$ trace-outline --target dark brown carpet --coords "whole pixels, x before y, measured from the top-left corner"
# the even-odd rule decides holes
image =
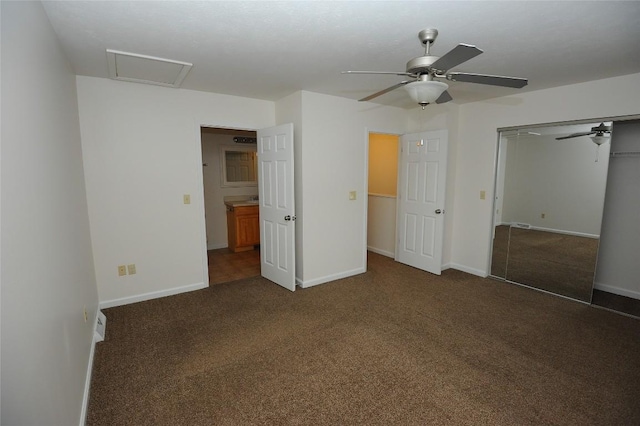
[[[106,340],[96,347],[88,420],[88,425],[242,425],[246,424],[369,425],[495,424],[500,425],[623,425],[640,424],[640,321],[603,310],[509,284],[448,269],[440,278],[375,254],[370,254],[368,273],[292,293],[258,277],[214,286],[204,290],[105,310],[108,319]]]

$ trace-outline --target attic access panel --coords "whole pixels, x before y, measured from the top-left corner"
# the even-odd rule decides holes
[[[179,87],[193,65],[189,63],[133,53],[107,49],[107,58],[110,78],[117,80],[150,84],[172,87]]]

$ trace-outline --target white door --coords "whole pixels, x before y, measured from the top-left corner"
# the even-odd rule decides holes
[[[257,131],[257,142],[259,186],[259,207],[261,242],[261,275],[266,278],[292,291],[295,291],[295,229],[294,184],[293,124],[282,125]]]
[[[440,275],[441,269],[444,222],[444,207],[448,136],[446,129],[401,136],[401,146],[397,206],[397,231],[398,235],[396,255],[396,261]]]

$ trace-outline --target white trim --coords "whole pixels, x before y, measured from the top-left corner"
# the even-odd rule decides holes
[[[197,196],[195,198],[199,204],[198,213],[198,219],[200,223],[201,265],[202,263],[202,281],[208,283],[209,281],[207,227],[206,220],[206,203],[204,191],[204,177],[202,163],[203,165],[202,152],[202,128],[207,126],[196,121],[194,124],[196,126],[194,146],[195,153],[197,163],[195,165],[197,192]]]
[[[101,310],[97,309],[92,330],[91,337],[91,345],[86,374],[81,411],[79,422],[79,426],[84,426],[86,423],[86,419],[88,412],[88,407],[92,373],[95,349],[96,341],[95,335],[95,331],[97,326],[98,316],[100,311]]]
[[[486,271],[474,268],[473,268],[458,264],[452,262],[443,266],[443,269],[447,269],[450,268],[454,269],[474,275],[481,277],[486,278],[488,275]]]
[[[367,246],[367,250],[384,256],[389,257],[393,259],[395,256],[395,254],[396,253],[385,250],[376,248],[369,246]]]
[[[396,199],[397,197],[396,195],[384,194],[372,193],[368,193],[368,196],[375,197],[383,198],[387,198]]]
[[[296,284],[302,288],[308,288],[317,285],[345,278],[356,275],[361,274],[366,272],[366,268],[363,267],[355,269],[349,271],[345,271],[340,273],[329,275],[311,280],[305,281],[303,282],[296,278]]]
[[[207,246],[207,250],[214,250],[218,249],[227,248],[228,247],[228,243],[226,242],[222,243],[212,243]]]
[[[130,304],[153,299],[184,293],[202,289],[209,287],[207,283],[197,283],[164,290],[151,292],[133,296],[99,302],[99,309],[104,309],[119,306]]]
[[[498,225],[505,226],[513,226],[517,228],[524,229],[529,229],[539,231],[575,236],[595,239],[599,239],[601,237],[596,234],[583,233],[574,231],[563,230],[550,228],[540,227],[532,225],[528,228],[521,227],[516,225],[517,222],[503,222]]]
[[[600,238],[599,237],[599,235],[571,231],[540,227],[535,226],[531,226],[531,229],[539,231],[562,234],[567,235],[582,237],[596,239]]]
[[[636,299],[640,300],[640,292],[635,291],[622,288],[610,285],[595,282],[594,287],[595,289],[611,293],[618,295]]]

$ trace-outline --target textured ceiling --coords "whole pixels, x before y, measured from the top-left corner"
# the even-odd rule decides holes
[[[529,78],[529,85],[522,89],[511,89],[475,84],[450,82],[450,92],[456,104],[569,84],[640,72],[640,2],[592,1],[588,2],[532,1],[521,2],[463,1],[346,1],[232,2],[48,1],[43,4],[76,74],[108,78],[105,49],[113,49],[193,63],[193,67],[182,84],[183,88],[275,101],[301,89],[354,99],[358,99],[401,81],[401,77],[385,75],[341,75],[342,70],[404,71],[407,61],[424,53],[417,36],[419,30],[436,27],[440,33],[431,53],[440,57],[459,43],[473,44],[484,50],[483,54],[458,66],[453,70]],[[401,107],[416,107],[401,88],[376,98],[372,102]]]

